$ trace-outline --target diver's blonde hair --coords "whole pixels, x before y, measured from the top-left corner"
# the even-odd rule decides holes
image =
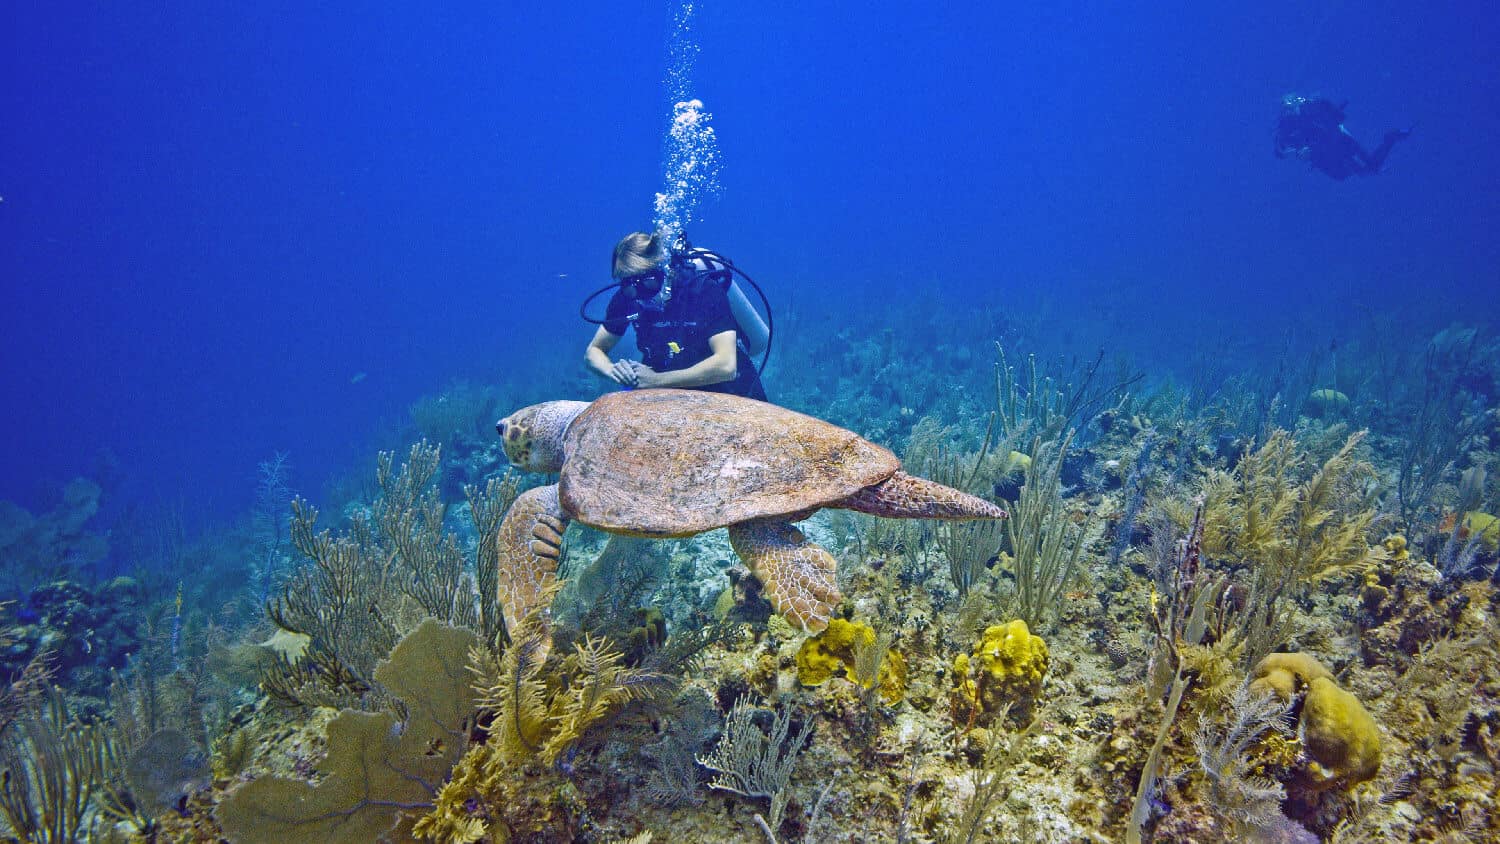
[[[612,277],[619,279],[651,270],[667,259],[668,251],[664,237],[660,234],[649,234],[642,232],[634,232],[622,238],[614,247],[612,259]]]

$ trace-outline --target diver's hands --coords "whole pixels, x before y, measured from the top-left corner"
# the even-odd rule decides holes
[[[648,366],[637,361],[623,359],[614,362],[607,374],[612,380],[626,387],[639,388],[647,388],[668,386],[669,377],[665,374],[656,372]]]
[[[637,362],[632,362],[634,366],[634,372],[636,379],[635,386],[639,388],[650,388],[667,386],[666,382],[667,378],[663,373],[659,373],[644,364]]]
[[[637,367],[645,368],[634,361],[622,359],[614,362],[607,373],[607,377],[622,385],[630,387],[640,386]]]

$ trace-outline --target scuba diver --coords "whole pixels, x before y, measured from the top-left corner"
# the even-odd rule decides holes
[[[1372,151],[1365,150],[1343,125],[1347,103],[1337,104],[1322,96],[1306,97],[1293,93],[1282,97],[1282,110],[1275,130],[1275,155],[1279,158],[1293,157],[1309,161],[1312,166],[1336,180],[1342,181],[1351,175],[1373,175],[1379,172],[1395,143],[1409,136],[1410,130],[1392,130],[1386,133],[1381,144]]]
[[[628,388],[672,387],[724,392],[764,401],[768,400],[751,355],[769,348],[770,330],[736,284],[731,273],[739,271],[726,259],[708,250],[692,248],[682,237],[670,249],[663,234],[636,232],[623,237],[613,249],[612,276],[617,282],[596,292],[583,306],[607,289],[618,288],[608,303],[603,320],[582,316],[599,326],[584,352],[587,366],[598,375]],[[632,325],[642,360],[610,359],[609,353]]]

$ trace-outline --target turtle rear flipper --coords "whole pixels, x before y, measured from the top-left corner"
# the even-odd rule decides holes
[[[897,470],[889,479],[867,487],[833,506],[888,518],[918,518],[952,520],[1003,519],[1009,516],[1004,509],[988,501],[954,488]]]
[[[498,598],[507,623],[515,624],[539,607],[555,584],[562,539],[568,520],[559,503],[557,485],[550,485],[529,490],[516,498],[501,524],[497,537]]]
[[[764,592],[776,611],[792,624],[809,632],[818,633],[828,625],[834,607],[843,599],[836,585],[836,561],[828,551],[808,540],[796,527],[780,519],[762,519],[731,525],[728,530],[731,545],[763,584]]]

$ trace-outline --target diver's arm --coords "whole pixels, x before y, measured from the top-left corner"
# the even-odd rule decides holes
[[[657,373],[641,364],[635,366],[639,387],[662,387],[685,388],[705,386],[731,380],[737,375],[737,333],[730,329],[711,336],[708,340],[712,355],[692,366],[684,369]]]
[[[617,383],[630,385],[634,385],[633,367],[629,361],[612,362],[608,354],[621,338],[600,326],[586,349],[585,358],[586,366],[592,371],[602,377]]]

